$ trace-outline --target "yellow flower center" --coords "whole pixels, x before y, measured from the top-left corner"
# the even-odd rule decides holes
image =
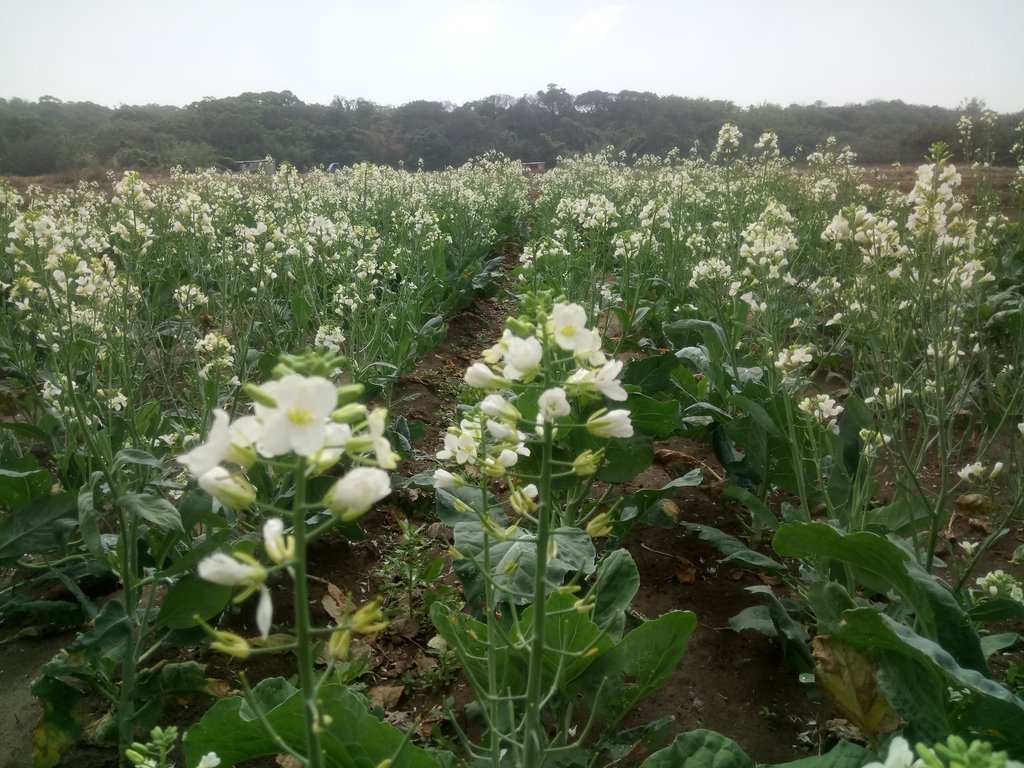
[[[291,408],[287,410],[287,416],[290,423],[297,426],[305,426],[311,424],[314,419],[312,414],[308,409],[302,408]]]

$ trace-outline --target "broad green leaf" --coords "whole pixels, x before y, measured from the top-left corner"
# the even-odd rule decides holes
[[[21,470],[4,467],[0,469],[0,506],[15,510],[32,500],[46,496],[50,493],[52,485],[52,479],[48,471],[41,468],[36,468]]]
[[[609,483],[625,483],[632,479],[652,465],[654,457],[653,442],[653,437],[637,431],[632,437],[613,439],[609,441],[606,451],[606,462],[597,475],[600,479]]]
[[[130,464],[141,466],[145,466],[156,469],[163,469],[163,462],[148,452],[134,449],[124,449],[119,451],[114,457],[114,469]]]
[[[464,583],[467,603],[477,607],[483,598],[483,585],[480,570],[484,562],[484,546],[488,547],[495,601],[525,604],[533,600],[533,581],[537,563],[535,537],[521,529],[500,541],[486,535],[475,515],[463,515],[463,521],[454,525],[454,546],[464,557],[454,563],[454,569]],[[557,546],[556,556],[547,560],[546,579],[548,593],[562,585],[567,575],[573,571],[587,576],[595,570],[596,551],[590,536],[578,528],[561,527],[551,531]]]
[[[678,401],[660,401],[640,393],[631,393],[621,406],[630,411],[630,419],[635,430],[648,434],[660,439],[667,438],[683,425],[680,421],[680,407]]]
[[[486,511],[487,516],[497,524],[503,527],[507,525],[507,517],[502,507],[493,495],[475,486],[466,486],[455,488],[439,488],[436,492],[436,510],[441,521],[449,525],[455,526],[470,519],[474,520]]]
[[[873,609],[860,608],[845,611],[835,634],[837,639],[856,648],[879,665],[879,682],[892,707],[915,727],[915,737],[934,741],[942,739],[951,732],[991,741],[996,748],[1018,753],[1024,750],[1024,701],[974,669],[964,668],[938,644]]]
[[[489,675],[493,673],[498,690],[525,691],[528,663],[528,657],[525,648],[517,649],[511,646],[505,637],[497,638],[493,664],[488,663],[488,625],[464,613],[454,611],[439,601],[432,603],[430,611],[431,620],[440,635],[457,655],[468,680],[478,698],[488,695]]]
[[[624,386],[635,385],[648,394],[657,394],[667,390],[673,371],[681,365],[674,353],[670,352],[655,356],[637,358],[627,362],[622,373],[621,382]]]
[[[123,644],[131,635],[131,623],[120,600],[113,599],[106,602],[94,621],[92,628],[78,636],[67,648],[68,657],[74,658],[80,653],[85,655],[95,667],[100,664],[99,659],[109,650]]]
[[[574,690],[591,693],[600,690],[600,695],[593,703],[596,714],[610,725],[614,725],[641,700],[661,687],[680,662],[697,623],[696,615],[688,611],[671,611],[637,627],[603,655],[599,656],[580,678]]]
[[[754,423],[770,436],[780,439],[787,439],[769,413],[761,404],[750,398],[742,395],[734,394],[727,397],[727,402],[742,412],[750,416]]]
[[[61,519],[73,516],[77,507],[77,500],[71,493],[63,492],[55,495],[31,501],[10,515],[5,517],[0,525],[0,560],[9,559],[16,559],[26,555],[46,552],[58,545],[59,541],[55,527]]]
[[[544,656],[544,674],[541,685],[541,690],[547,690],[557,682],[560,686],[570,684],[575,680],[613,645],[614,641],[595,624],[586,613],[576,609],[577,598],[573,595],[555,594],[550,595],[545,605]],[[535,606],[528,606],[513,632],[524,638],[532,638]]]
[[[875,757],[875,753],[865,747],[846,741],[841,741],[825,754],[815,755],[785,763],[768,766],[765,768],[860,768],[868,764]]]
[[[100,534],[99,521],[99,515],[94,504],[94,492],[91,485],[81,487],[77,498],[78,523],[84,544],[90,555],[98,562],[105,562],[105,557]]]
[[[746,588],[749,592],[762,594],[767,602],[768,614],[775,628],[776,635],[781,645],[784,660],[799,673],[811,672],[814,666],[809,645],[807,632],[803,625],[794,619],[787,608],[768,586],[755,586]]]
[[[598,567],[591,592],[594,596],[595,602],[592,618],[595,624],[616,640],[621,638],[625,624],[625,613],[640,586],[640,578],[636,564],[629,552],[624,549],[616,549],[604,558]]]
[[[670,746],[652,754],[641,764],[640,768],[753,768],[753,763],[749,757],[734,741],[717,732],[703,729],[699,729],[678,735]]]
[[[117,504],[125,510],[128,514],[140,517],[163,529],[174,530],[184,534],[184,530],[179,511],[169,502],[165,499],[151,494],[139,493],[126,493],[117,500]]]
[[[321,688],[317,697],[321,714],[326,722],[321,731],[322,749],[328,765],[356,768],[374,768],[390,758],[390,768],[441,768],[439,760],[426,751],[408,742],[408,737],[396,728],[375,718],[368,712],[366,703],[346,686],[331,684]],[[259,720],[246,720],[241,713],[243,700],[238,696],[216,702],[199,722],[186,733],[182,745],[187,765],[194,765],[208,752],[215,751],[224,765],[231,765],[260,756],[278,754],[281,750]],[[297,691],[281,703],[264,712],[266,719],[285,743],[302,754],[305,745],[304,702],[302,691]]]
[[[750,511],[752,519],[760,529],[774,531],[779,526],[779,521],[762,500],[746,489],[734,484],[729,484],[724,488],[723,497],[739,502]]]
[[[987,673],[987,664],[981,649],[980,640],[968,617],[949,590],[924,571],[904,550],[889,540],[870,532],[845,533],[824,523],[789,522],[781,525],[773,540],[773,548],[782,555],[789,557],[824,557],[838,560],[848,565],[859,582],[873,592],[884,596],[891,591],[898,593],[915,613],[917,629],[927,637],[934,639],[963,665]]]
[[[630,763],[630,757],[634,754],[647,754],[664,743],[667,735],[668,729],[676,719],[671,716],[667,716],[641,726],[627,729],[611,736],[601,742],[610,762],[605,764],[606,768],[611,768],[617,765]]]
[[[750,629],[769,637],[778,637],[774,622],[772,621],[768,605],[755,605],[744,609],[729,619],[730,628],[734,631],[739,632]]]
[[[724,562],[737,562],[762,571],[777,572],[786,571],[785,566],[760,553],[750,549],[739,540],[715,528],[701,524],[681,522],[681,526],[698,535],[700,539],[709,543],[725,556]]]
[[[197,618],[207,620],[222,612],[230,602],[233,591],[233,587],[214,584],[192,574],[187,574],[172,585],[164,599],[156,619],[156,624],[172,629],[183,629],[195,626]]]

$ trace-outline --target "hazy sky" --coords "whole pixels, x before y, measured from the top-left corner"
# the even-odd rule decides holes
[[[570,92],[632,90],[729,100],[741,105],[764,103],[861,103],[874,98],[955,107],[965,98],[978,97],[999,112],[1024,111],[1024,0],[551,0],[417,1],[239,0],[0,0],[0,97],[35,100],[44,95],[108,105],[153,103],[183,105],[208,97],[226,97],[249,91],[290,90],[305,102],[327,104],[335,95],[397,105],[419,99],[462,103],[494,94],[525,95],[556,83]]]

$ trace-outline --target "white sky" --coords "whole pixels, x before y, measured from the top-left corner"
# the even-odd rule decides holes
[[[1024,0],[575,0],[387,1],[317,0],[0,0],[0,98],[54,96],[65,101],[91,101],[106,105],[153,103],[183,105],[208,97],[234,96],[247,91],[291,91],[305,102],[327,104],[335,95],[397,105],[419,99],[462,103],[495,94],[522,96],[556,83],[571,93],[630,90],[729,100],[741,105],[826,102],[835,105],[881,99],[955,107],[966,98],[977,97],[999,112],[1024,111]]]

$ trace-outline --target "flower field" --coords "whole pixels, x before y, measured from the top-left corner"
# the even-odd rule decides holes
[[[462,766],[754,766],[910,765],[915,753],[929,765],[999,766],[1024,758],[1024,684],[1021,516],[1024,511],[1024,174],[995,186],[989,158],[966,138],[957,157],[940,144],[902,187],[831,142],[797,162],[779,155],[773,133],[750,145],[727,123],[711,153],[633,159],[607,152],[565,159],[538,176],[495,154],[437,174],[361,165],[332,174],[179,172],[157,183],[133,173],[61,191],[0,185],[0,225],[6,234],[0,338],[0,629],[9,643],[44,630],[71,633],[30,685],[43,713],[14,765],[59,766],[93,748],[111,765]],[[740,640],[773,667],[787,698],[759,698],[766,676],[723,654]],[[692,653],[732,673],[737,689],[699,690],[701,677],[678,683]],[[755,739],[741,720],[744,678],[777,745]],[[714,585],[732,580],[728,613]]]

